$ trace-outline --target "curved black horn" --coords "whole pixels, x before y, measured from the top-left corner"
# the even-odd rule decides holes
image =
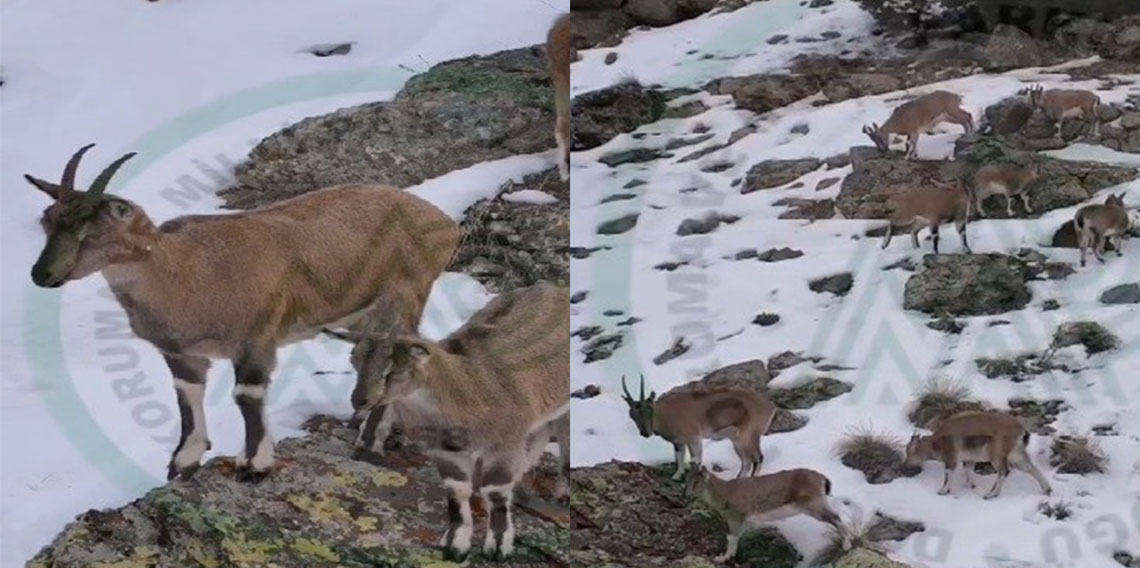
[[[644,401],[646,399],[645,392],[645,381],[644,376],[642,373],[640,376],[641,380],[640,391],[640,400]]]
[[[125,162],[137,154],[132,152],[126,154],[109,165],[106,169],[102,171],[92,184],[87,193],[102,194],[112,177],[122,165]]]
[[[629,392],[627,387],[626,384],[625,376],[623,374],[622,379],[622,385],[624,396],[626,399],[632,401],[632,397]]]
[[[74,184],[78,166],[84,154],[96,144],[92,143],[81,148],[70,158],[65,167],[62,175],[60,185],[66,190],[71,190],[75,188]]]

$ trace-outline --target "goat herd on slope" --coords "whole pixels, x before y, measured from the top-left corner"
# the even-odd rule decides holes
[[[453,259],[462,237],[459,225],[431,203],[390,186],[356,184],[331,187],[237,214],[182,216],[156,226],[139,205],[105,191],[113,175],[133,154],[120,157],[99,174],[86,192],[75,188],[76,171],[89,144],[70,157],[58,184],[28,175],[25,179],[53,200],[39,219],[48,240],[30,272],[34,284],[49,289],[100,272],[127,315],[133,332],[160,350],[172,374],[181,418],[181,436],[168,465],[168,478],[190,479],[210,445],[202,400],[211,359],[231,359],[235,370],[234,397],[245,424],[244,452],[236,459],[239,480],[260,482],[274,467],[274,442],[267,429],[263,403],[279,346],[326,333],[355,342],[350,358],[358,376],[350,401],[364,421],[357,443],[381,452],[390,427],[397,425],[435,461],[447,492],[449,520],[441,542],[450,556],[465,557],[474,532],[470,498],[477,489],[489,505],[484,552],[508,556],[515,546],[511,504],[513,487],[553,440],[559,443],[562,462],[561,494],[567,493],[569,466],[569,290],[545,282],[500,294],[445,340],[436,342],[418,336],[417,330],[432,285]],[[570,24],[564,15],[548,35],[547,58],[556,91],[556,138],[563,180],[568,177]]]
[[[685,494],[702,499],[725,520],[729,530],[725,552],[716,559],[721,563],[735,556],[741,534],[753,525],[802,514],[833,526],[844,550],[851,546],[855,536],[828,502],[832,484],[825,475],[810,469],[793,469],[753,477],[764,461],[759,440],[770,429],[777,407],[748,382],[699,380],[678,386],[659,397],[653,391],[646,395],[644,376],[638,398],[633,397],[622,379],[623,395],[633,421],[642,437],[660,436],[673,444],[676,464],[675,481],[684,481]],[[944,480],[938,495],[950,494],[952,473],[962,468],[968,487],[975,488],[971,472],[976,462],[990,462],[998,474],[985,499],[997,498],[1012,467],[1032,476],[1047,496],[1053,492],[1043,473],[1031,462],[1027,449],[1030,433],[1018,418],[999,411],[964,411],[935,422],[932,435],[913,435],[906,446],[905,465],[915,468],[930,460],[944,463]],[[891,214],[882,247],[887,248],[897,227],[909,227],[914,247],[919,248],[918,231],[929,226],[936,254],[939,246],[939,224],[955,221],[966,252],[970,253],[965,227],[975,207],[984,216],[983,201],[991,195],[1002,194],[1011,217],[1010,199],[1019,196],[1028,211],[1032,211],[1026,189],[1041,174],[1038,163],[1025,166],[987,164],[975,170],[970,178],[954,185],[915,188],[892,197]],[[906,136],[906,159],[915,159],[919,135],[946,121],[962,125],[968,134],[974,131],[973,115],[961,108],[961,96],[947,91],[933,91],[898,106],[882,126],[875,124],[862,128],[882,153],[888,153],[891,135]],[[1119,255],[1121,240],[1136,223],[1125,208],[1122,195],[1110,195],[1105,203],[1080,207],[1074,218],[1081,249],[1081,266],[1085,265],[1085,250],[1090,248],[1101,263],[1106,241],[1111,241]],[[1056,123],[1059,137],[1064,118],[1080,116],[1093,123],[1093,132],[1097,131],[1099,97],[1090,91],[1033,89],[1029,90],[1030,101]],[[723,480],[701,466],[704,439],[730,439],[741,464],[735,479]]]

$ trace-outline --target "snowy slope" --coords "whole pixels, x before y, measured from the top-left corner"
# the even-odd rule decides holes
[[[1100,292],[1112,285],[1140,280],[1140,248],[1125,245],[1125,257],[1083,270],[1063,281],[1031,283],[1034,301],[1027,309],[994,317],[965,318],[968,328],[954,337],[924,327],[929,317],[902,309],[903,286],[910,272],[882,268],[908,257],[921,264],[921,253],[900,238],[884,251],[862,234],[883,222],[854,220],[801,221],[776,219],[784,209],[771,203],[784,197],[834,198],[840,184],[816,192],[817,181],[850,173],[850,167],[806,174],[801,189],[774,189],[742,195],[729,184],[762,159],[829,157],[869,143],[857,126],[886,119],[902,92],[815,107],[804,102],[760,116],[734,109],[730,97],[702,97],[711,110],[692,118],[664,120],[616,138],[603,146],[572,155],[572,247],[612,247],[572,263],[572,292],[589,291],[572,316],[571,329],[598,325],[608,334],[624,330],[624,345],[607,360],[585,364],[576,338],[572,361],[572,391],[593,383],[602,387],[600,397],[572,401],[573,463],[578,468],[613,459],[671,463],[672,447],[661,439],[641,439],[621,398],[620,378],[645,374],[649,387],[659,393],[725,365],[793,350],[853,369],[825,374],[855,385],[852,392],[802,412],[811,422],[801,430],[764,439],[765,471],[809,466],[829,475],[853,520],[866,520],[874,510],[926,524],[927,530],[897,545],[891,555],[913,565],[954,567],[1067,565],[1093,568],[1114,566],[1112,550],[1140,551],[1140,310],[1137,306],[1103,306],[1096,301]],[[1076,517],[1063,522],[1044,517],[1036,508],[1044,500],[1032,478],[1014,472],[997,501],[959,490],[954,497],[937,497],[942,468],[931,463],[921,476],[884,485],[867,485],[861,473],[841,465],[832,453],[835,443],[850,427],[870,425],[906,438],[912,431],[903,408],[923,382],[937,376],[958,378],[1001,409],[1011,397],[1063,398],[1074,408],[1059,415],[1057,430],[1087,433],[1093,425],[1116,423],[1119,435],[1097,438],[1110,456],[1109,473],[1085,477],[1059,474],[1045,467],[1056,491],[1050,502],[1071,501]],[[802,34],[838,28],[844,36],[830,44],[832,53],[863,41],[868,19],[848,0],[821,11],[773,0],[728,14],[708,16],[668,28],[636,32],[618,48],[588,50],[571,71],[577,93],[608,86],[625,75],[672,87],[696,87],[717,76],[772,72],[790,59],[785,46],[769,46],[763,41],[774,33]],[[1124,340],[1123,349],[1090,357],[1066,351],[1084,370],[1073,375],[1054,374],[1021,384],[985,378],[976,371],[973,359],[1043,351],[1058,323],[1086,319],[1100,322]],[[648,144],[657,146],[702,124],[716,136],[701,145],[685,148],[678,156],[726,141],[732,132],[754,121],[758,132],[694,162],[678,164],[676,158],[609,168],[596,160],[605,153]],[[1075,207],[1025,221],[983,220],[969,225],[974,252],[995,252],[1047,245],[1055,229],[1075,211]],[[1022,70],[1001,75],[974,76],[920,88],[957,91],[975,117],[988,105],[1017,92],[1024,80],[1097,89],[1097,82],[1072,82],[1055,70]],[[824,527],[808,518],[781,521],[781,529],[808,558],[823,544]],[[702,62],[700,56],[736,39],[703,34],[690,43],[687,30],[752,30],[747,47],[733,47],[743,58]],[[707,235],[679,237],[674,233],[681,221],[713,212],[742,218]],[[920,141],[921,157],[948,158],[962,129],[946,125]],[[853,272],[855,286],[844,299],[809,291],[808,280],[841,272]],[[804,257],[776,263],[731,260],[736,251],[785,247],[803,250]],[[1075,145],[1052,156],[1140,165],[1136,156]],[[738,463],[729,441],[706,442],[705,459],[734,472]],[[596,235],[598,223],[639,212],[636,228],[619,236]],[[1121,86],[1097,92],[1108,103],[1140,92],[1140,77],[1121,77]],[[822,373],[805,364],[783,372],[773,385],[782,387]],[[658,366],[651,361],[682,337],[693,347],[688,354]],[[678,66],[641,64],[663,54],[700,50]],[[1041,466],[1048,464],[1047,439],[1036,437],[1030,455]],[[760,312],[775,312],[783,318],[770,328],[750,324]],[[1054,260],[1076,263],[1076,250],[1040,249]],[[1129,205],[1140,205],[1140,182],[1121,185]],[[943,252],[960,252],[957,236],[944,231]],[[725,172],[705,173],[701,167],[723,161],[736,164]],[[688,259],[689,263],[673,271],[654,270],[655,264]],[[1060,301],[1061,310],[1043,312],[1038,308],[1049,297]],[[633,192],[638,198],[600,203],[608,195]],[[606,52],[622,52],[612,67],[600,64]],[[632,315],[644,321],[629,327],[616,325]],[[807,135],[789,132],[798,123],[811,127]],[[649,182],[634,189],[622,189],[633,178]],[[995,319],[1008,319],[1013,325],[987,326]]]
[[[0,238],[3,248],[0,410],[0,567],[20,566],[75,515],[87,509],[120,505],[164,481],[164,466],[176,441],[177,419],[169,374],[155,349],[132,337],[100,277],[91,277],[58,290],[37,290],[26,276],[44,241],[36,219],[48,201],[21,178],[24,172],[56,180],[66,159],[84,143],[98,142],[80,172],[80,184],[92,179],[105,164],[129,150],[139,152],[112,184],[111,191],[140,203],[155,221],[218,208],[213,192],[228,185],[232,169],[258,140],[299,119],[364,102],[390,99],[408,78],[443,60],[541,43],[559,9],[538,0],[501,0],[477,3],[454,0],[313,2],[300,0],[190,0],[79,2],[67,0],[2,0],[0,23],[0,190],[6,197],[0,212]],[[318,340],[283,348],[268,403],[274,436],[298,435],[298,423],[314,412],[348,414],[347,345]],[[552,154],[510,158],[447,174],[413,190],[457,218],[472,202],[492,194],[503,182],[553,166]],[[487,300],[489,295],[474,281],[455,273],[437,282],[422,330],[433,337],[447,333]],[[207,456],[236,454],[241,442],[241,420],[230,398],[232,368],[215,363],[207,396],[207,413],[214,450]],[[304,51],[311,46],[352,41],[349,55],[320,58]]]

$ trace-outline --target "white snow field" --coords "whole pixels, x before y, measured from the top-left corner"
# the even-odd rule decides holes
[[[811,420],[803,430],[764,438],[764,472],[807,466],[827,474],[852,521],[866,521],[873,510],[926,524],[926,531],[887,546],[892,557],[912,565],[960,568],[1068,566],[1087,568],[1115,567],[1112,551],[1140,552],[1140,306],[1105,306],[1096,298],[1112,285],[1140,281],[1140,246],[1125,244],[1125,256],[1081,268],[1066,280],[1030,283],[1034,299],[1026,309],[996,316],[959,318],[968,325],[960,336],[927,329],[928,315],[901,309],[907,271],[882,268],[909,257],[919,265],[931,242],[914,251],[907,238],[895,239],[887,250],[863,232],[884,222],[853,220],[778,220],[784,209],[771,203],[785,197],[835,198],[841,184],[815,191],[818,180],[850,174],[850,167],[803,175],[803,186],[741,194],[729,184],[763,159],[829,157],[869,143],[860,126],[886,119],[902,92],[813,107],[806,101],[760,116],[734,108],[730,97],[700,96],[711,109],[692,118],[663,120],[617,137],[601,147],[572,154],[572,247],[609,247],[572,262],[572,292],[589,291],[572,313],[571,330],[594,325],[623,336],[624,343],[609,359],[585,364],[582,339],[573,339],[571,390],[599,384],[599,397],[572,401],[574,467],[618,459],[660,464],[672,462],[672,448],[665,440],[640,438],[621,396],[621,376],[627,376],[635,397],[639,373],[658,394],[723,366],[791,350],[851,369],[822,372],[805,363],[782,372],[773,385],[784,386],[825,374],[852,384],[854,391],[801,412]],[[1085,476],[1060,474],[1048,464],[1048,438],[1033,436],[1030,455],[1054,485],[1054,496],[1045,498],[1029,475],[1012,473],[999,499],[981,499],[993,477],[985,477],[976,493],[957,486],[953,497],[936,496],[942,477],[941,465],[929,462],[921,476],[870,486],[861,473],[841,465],[832,450],[844,431],[864,425],[905,438],[913,432],[903,410],[918,388],[931,377],[955,378],[1000,409],[1013,397],[1065,400],[1070,407],[1054,424],[1058,431],[1088,434],[1093,425],[1115,424],[1116,435],[1096,437],[1109,459],[1107,473]],[[833,28],[844,35],[832,42],[808,44],[814,50],[838,50],[865,42],[871,19],[848,0],[820,11],[774,0],[726,14],[707,16],[666,28],[635,32],[617,48],[586,50],[571,70],[576,95],[631,77],[668,87],[698,87],[714,77],[777,71],[794,53],[764,41],[773,34],[809,35]],[[979,375],[973,359],[1043,351],[1059,322],[1097,320],[1123,340],[1122,349],[1086,357],[1078,346],[1061,353],[1079,372],[1046,374],[1023,384]],[[1047,248],[1054,230],[1075,212],[1075,207],[1030,220],[981,220],[968,226],[974,252],[1012,252],[1034,246],[1054,260],[1077,264],[1076,250]],[[1098,82],[1069,81],[1063,70],[1029,69],[998,75],[978,75],[914,89],[917,93],[938,88],[959,92],[975,118],[988,105],[1017,92],[1028,81],[1096,89]],[[701,124],[716,136],[700,145],[683,148],[677,157],[727,140],[733,131],[754,121],[757,131],[729,147],[685,164],[674,158],[611,168],[597,161],[603,154],[640,145],[656,146]],[[780,529],[808,559],[824,544],[825,526],[805,517],[778,522]],[[948,124],[920,141],[921,158],[948,158],[962,129]],[[1137,156],[1077,145],[1050,155],[1140,167]],[[680,221],[712,212],[741,217],[709,234],[677,237]],[[854,288],[843,298],[809,291],[808,280],[841,272],[854,273]],[[776,263],[732,260],[736,251],[785,247],[803,250],[805,256]],[[705,459],[735,473],[738,462],[729,441],[706,442]],[[598,223],[639,212],[636,227],[621,236],[597,235]],[[1127,76],[1114,89],[1097,91],[1106,103],[1140,93],[1140,76]],[[1041,502],[1070,502],[1075,516],[1058,522],[1037,511]],[[681,338],[691,347],[688,353],[659,366],[651,361]],[[1132,206],[1140,205],[1140,181],[1113,188]],[[750,323],[762,311],[781,315],[779,323],[766,328]],[[961,252],[960,240],[947,226],[942,252]],[[735,165],[726,171],[706,174],[701,167],[727,160]],[[688,260],[673,272],[652,268],[660,262]],[[636,198],[600,203],[615,193],[636,193]],[[1060,310],[1041,311],[1046,299],[1057,299]],[[611,50],[621,54],[611,67],[601,63]],[[742,58],[701,60],[709,52]],[[798,123],[811,127],[807,135],[789,132]],[[648,182],[633,189],[622,189],[633,178]],[[633,325],[616,325],[631,316],[644,320]]]
[[[177,439],[177,414],[170,375],[155,348],[131,335],[122,311],[110,297],[102,277],[93,276],[52,291],[34,288],[28,273],[45,240],[37,220],[48,200],[21,178],[24,173],[57,180],[68,157],[83,144],[97,142],[79,172],[79,184],[89,182],[108,162],[131,150],[140,154],[122,169],[109,190],[139,203],[157,223],[185,213],[215,212],[220,203],[213,192],[228,185],[232,169],[258,140],[300,119],[360,103],[390,99],[409,77],[445,60],[541,43],[560,9],[540,0],[477,2],[451,0],[314,2],[301,0],[189,0],[76,2],[72,0],[1,0],[0,11],[0,190],[5,197],[0,216],[3,261],[0,358],[0,567],[20,567],[77,514],[89,509],[120,506],[165,481],[164,469]],[[301,434],[299,423],[316,412],[347,416],[352,377],[347,359],[348,345],[319,339],[282,348],[267,408],[275,438]],[[492,195],[504,182],[554,166],[554,153],[514,157],[447,174],[413,189],[457,218],[476,200]],[[447,274],[435,287],[421,331],[436,338],[455,328],[490,297],[480,284],[460,274]],[[214,449],[206,457],[238,453],[243,423],[231,399],[232,366],[215,363],[207,396],[207,418]],[[348,55],[319,58],[304,51],[314,45],[353,42]]]

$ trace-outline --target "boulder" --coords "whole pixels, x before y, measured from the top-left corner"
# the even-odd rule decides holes
[[[739,192],[745,194],[760,190],[773,188],[790,183],[802,176],[818,169],[822,164],[821,160],[814,158],[805,159],[767,160],[759,163],[751,167],[746,174],[744,182]]]
[[[660,93],[643,88],[640,84],[631,81],[583,94],[571,100],[571,149],[577,151],[590,149],[604,144],[619,134],[631,132],[641,126],[661,119],[666,110],[666,100]]]
[[[836,296],[844,296],[850,291],[853,286],[853,275],[850,273],[841,273],[822,278],[816,279],[809,282],[809,287],[813,292],[820,293],[826,292]]]
[[[1041,66],[1045,61],[1044,54],[1047,50],[1046,46],[1015,26],[1007,25],[997,25],[990,36],[983,51],[987,59],[985,67],[987,71],[1002,71],[1017,68]]]
[[[444,565],[443,551],[435,544],[447,525],[446,494],[432,460],[405,449],[390,451],[375,464],[351,459],[356,430],[330,417],[318,417],[306,422],[307,437],[284,439],[276,444],[279,465],[266,480],[254,486],[236,481],[232,457],[211,458],[190,480],[171,482],[120,508],[82,513],[28,564],[61,568],[85,568],[93,566],[152,566],[160,568],[194,566],[270,566],[305,568],[313,566],[354,567]],[[514,516],[518,538],[528,544],[515,549],[517,563],[539,565],[555,560],[567,564],[570,527],[542,520],[519,509]],[[541,495],[553,486],[557,460],[546,460],[533,479]]]
[[[886,219],[892,210],[890,202],[891,198],[911,188],[932,185],[936,182],[951,184],[957,180],[962,169],[961,165],[946,160],[906,160],[901,153],[882,154],[875,147],[855,147],[850,151],[852,173],[843,179],[835,203],[840,213],[847,219]]]
[[[1100,294],[1099,301],[1104,304],[1140,304],[1140,283],[1130,283],[1118,285],[1108,289]]]
[[[550,131],[554,120],[553,95],[540,45],[482,56],[475,56],[441,63],[409,80],[391,102],[365,104],[306,119],[265,138],[251,152],[247,161],[236,168],[237,185],[220,192],[227,208],[251,208],[329,186],[350,183],[381,183],[404,188],[485,161],[545,151],[555,145]]]
[[[904,308],[935,315],[963,316],[1000,314],[1024,308],[1031,299],[1031,293],[1027,285],[1026,264],[1015,257],[999,254],[970,255],[950,254],[926,255],[923,260],[924,268],[907,279],[904,294]]]

